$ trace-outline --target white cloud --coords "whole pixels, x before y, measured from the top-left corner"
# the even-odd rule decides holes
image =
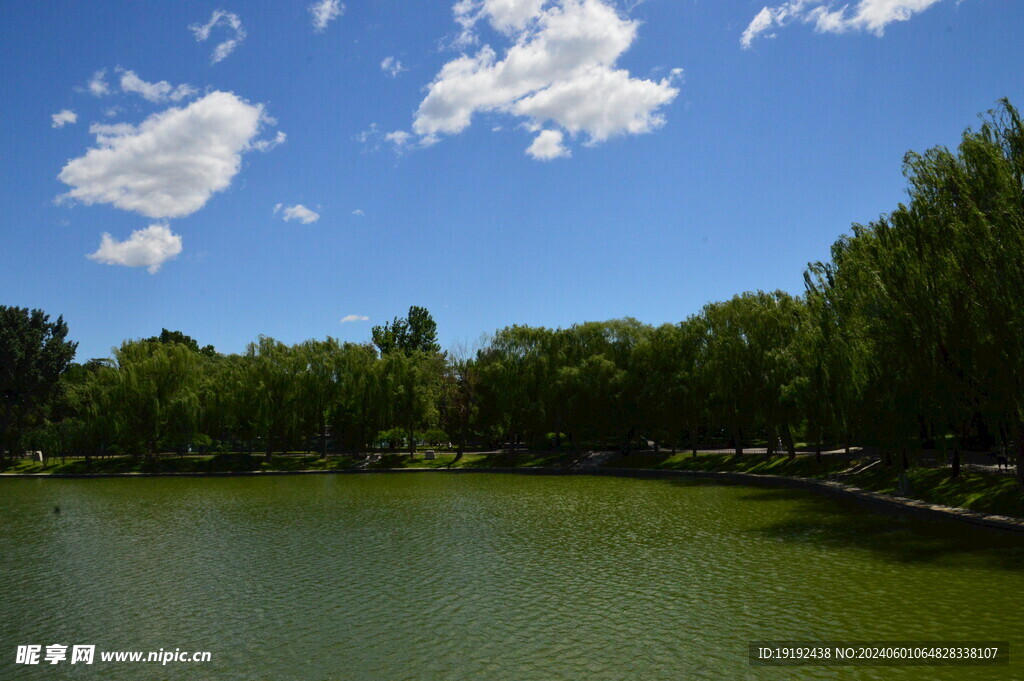
[[[156,273],[164,262],[177,256],[182,250],[182,237],[174,234],[166,224],[153,224],[146,228],[134,231],[128,240],[118,242],[108,233],[104,233],[101,238],[101,243],[97,251],[86,257],[105,264],[133,267],[147,267],[150,274]]]
[[[275,204],[274,213],[282,212],[283,220],[287,222],[293,220],[297,220],[304,224],[310,224],[319,220],[320,214],[308,208],[301,204],[296,205],[282,208],[282,204]]]
[[[335,19],[343,14],[345,7],[339,0],[319,0],[308,7],[312,17],[314,29],[318,32],[325,30],[329,22]]]
[[[364,145],[364,151],[370,152],[379,150],[382,142],[391,144],[393,149],[396,153],[401,154],[410,149],[425,148],[437,143],[440,139],[435,135],[429,135],[418,138],[412,133],[401,130],[384,133],[378,124],[372,122],[369,128],[354,136],[354,140]]]
[[[196,89],[187,84],[182,84],[175,87],[166,81],[161,81],[154,83],[144,81],[132,70],[122,71],[120,85],[123,92],[138,94],[150,102],[161,103],[169,100],[176,102],[196,94]]]
[[[252,148],[251,143],[265,120],[263,106],[250,104],[231,93],[214,91],[183,108],[171,108],[150,116],[137,126],[124,123],[108,125],[94,124],[89,131],[96,135],[97,145],[83,155],[68,162],[57,177],[72,189],[60,199],[77,199],[87,204],[106,203],[153,218],[184,217],[202,208],[214,193],[227,189],[240,168],[242,153]]]
[[[455,3],[453,10],[456,22],[461,26],[462,32],[457,42],[464,45],[477,43],[477,37],[472,33],[478,21],[485,19],[495,30],[508,34],[523,30],[530,21],[540,14],[546,0],[460,0]]]
[[[537,136],[531,145],[527,148],[526,153],[534,159],[546,161],[571,156],[571,152],[563,145],[563,132],[554,130],[543,130]]]
[[[369,317],[365,315],[350,314],[343,317],[340,321],[341,324],[357,322],[369,321]]]
[[[764,6],[744,31],[741,37],[741,44],[744,49],[749,48],[756,37],[772,29],[776,21],[776,16],[772,9]],[[774,38],[777,34],[771,33],[763,36],[767,38]]]
[[[665,121],[656,110],[673,99],[678,91],[668,86],[682,71],[674,70],[673,75],[659,82],[632,78],[626,70],[612,70],[601,66],[579,71],[572,79],[554,83],[549,87],[517,101],[512,108],[515,113],[527,116],[534,120],[554,120],[572,133],[587,132],[592,142],[602,141],[613,135],[622,133],[641,134],[660,127]]]
[[[392,56],[389,56],[382,60],[380,66],[383,71],[392,77],[396,77],[401,73],[407,70],[403,66],[399,60]]]
[[[398,130],[400,131],[393,131],[385,134],[384,137],[385,141],[393,143],[397,148],[403,148],[409,145],[413,136],[408,132]]]
[[[361,209],[356,209],[352,211],[352,215],[360,217],[364,217],[365,216],[365,212]]]
[[[106,73],[105,69],[95,72],[87,85],[89,92],[93,95],[99,97],[104,96],[110,93],[109,85],[104,78]]]
[[[205,25],[195,24],[188,26],[198,42],[205,42],[209,37],[212,29],[219,25],[226,27],[234,36],[218,44],[215,48],[211,58],[211,63],[218,63],[231,54],[245,39],[246,33],[237,14],[221,10],[217,10],[212,13],[210,20]]]
[[[750,48],[757,37],[773,38],[776,34],[769,32],[795,21],[813,25],[816,31],[824,33],[843,33],[853,31],[867,31],[881,37],[886,26],[894,22],[908,20],[915,14],[923,11],[942,0],[857,0],[856,5],[845,4],[835,9],[834,3],[828,0],[790,0],[776,7],[764,7],[753,19],[741,36],[741,46],[745,49]]]
[[[575,135],[584,133],[592,144],[620,134],[642,134],[658,128],[665,122],[660,110],[679,94],[675,84],[682,71],[674,68],[671,75],[659,81],[633,78],[627,70],[615,67],[618,60],[636,40],[639,23],[623,16],[605,0],[461,0],[454,5],[455,18],[464,31],[459,41],[465,44],[478,40],[474,32],[478,22],[484,19],[512,43],[502,57],[487,44],[472,55],[464,54],[444,65],[430,86],[414,117],[413,131],[421,137],[421,146],[435,142],[441,134],[459,134],[471,124],[474,113],[495,112],[527,117],[533,130],[549,122]]]
[[[377,123],[371,123],[369,127],[353,137],[353,140],[363,145],[365,151],[376,151],[380,146],[380,141],[383,137],[380,127]]]
[[[251,144],[251,147],[256,150],[264,153],[269,151],[284,143],[287,138],[287,134],[281,131],[277,131],[275,137],[269,140],[259,140]]]
[[[70,110],[65,109],[55,114],[51,115],[52,123],[52,128],[61,128],[68,124],[75,124],[77,121],[77,114]]]

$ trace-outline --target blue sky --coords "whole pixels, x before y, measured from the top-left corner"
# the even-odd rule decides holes
[[[105,355],[123,340],[177,328],[225,352],[239,352],[261,332],[289,343],[328,336],[364,342],[373,326],[420,304],[434,313],[443,345],[474,344],[483,334],[512,323],[553,326],[629,315],[651,323],[678,322],[709,302],[753,289],[800,291],[806,262],[827,258],[829,245],[845,230],[890,210],[905,196],[900,162],[905,151],[951,144],[1002,96],[1024,105],[1024,3],[997,0],[852,0],[845,6],[816,0],[762,2],[695,0],[534,0],[239,2],[105,0],[101,2],[5,2],[0,30],[2,221],[0,225],[0,302],[63,314],[80,345],[78,360]]]

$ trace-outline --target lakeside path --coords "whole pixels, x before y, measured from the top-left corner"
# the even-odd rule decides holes
[[[167,477],[216,477],[359,474],[382,473],[388,474],[411,473],[452,473],[456,474],[495,473],[530,475],[590,475],[652,479],[672,479],[687,478],[714,479],[748,484],[805,489],[836,497],[851,498],[878,506],[934,519],[959,521],[987,528],[1024,534],[1024,519],[986,513],[925,502],[920,500],[867,490],[836,481],[799,477],[727,471],[707,471],[601,467],[560,468],[536,466],[530,467],[418,468],[414,467],[361,469],[269,471],[83,473],[0,473],[0,478],[13,479],[68,478]]]

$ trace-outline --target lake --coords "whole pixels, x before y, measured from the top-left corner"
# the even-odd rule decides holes
[[[1000,667],[751,667],[746,644],[756,640],[1009,640],[1016,655],[1024,654],[1024,539],[958,524],[910,518],[802,491],[685,480],[644,480],[601,477],[439,473],[210,478],[0,480],[0,679],[54,679],[483,680],[592,681],[716,679],[976,679],[1022,677],[1024,666]],[[98,651],[211,651],[210,663],[109,663],[18,665],[14,664],[17,645],[95,644]]]

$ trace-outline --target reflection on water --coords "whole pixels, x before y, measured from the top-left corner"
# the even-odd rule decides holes
[[[910,563],[931,563],[953,567],[964,564],[965,559],[980,567],[1024,572],[1024,537],[994,529],[941,520],[923,520],[895,509],[887,509],[871,502],[841,500],[782,489],[761,489],[740,497],[748,501],[776,501],[785,499],[797,502],[797,511],[779,522],[752,530],[765,536],[787,541],[810,541],[839,548],[853,548],[871,551],[888,560]]]
[[[753,668],[746,663],[748,640],[852,640],[1007,639],[1019,646],[1024,617],[1014,603],[1024,584],[1022,539],[967,526],[919,520],[801,491],[702,482],[474,474],[380,475],[212,479],[11,480],[0,483],[0,678],[335,679],[554,679],[976,679],[1021,677],[1020,668]],[[207,665],[119,665],[15,667],[14,649],[25,643],[85,643],[109,650],[211,650],[214,661]]]

